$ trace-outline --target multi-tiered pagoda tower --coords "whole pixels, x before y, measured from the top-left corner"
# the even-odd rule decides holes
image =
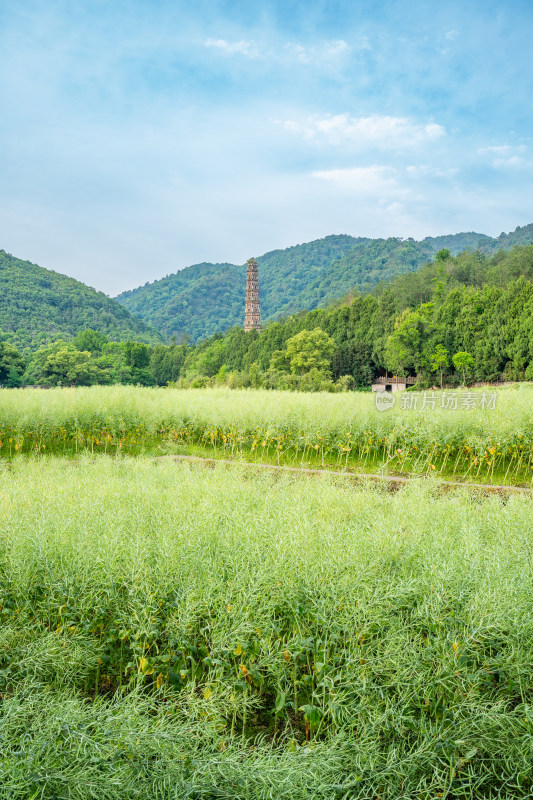
[[[258,286],[258,266],[256,260],[252,258],[247,261],[247,274],[246,297],[244,329],[247,332],[254,329],[260,332],[260,310]]]

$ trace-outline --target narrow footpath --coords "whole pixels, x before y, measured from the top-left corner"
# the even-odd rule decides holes
[[[387,485],[391,489],[399,488],[409,482],[426,480],[425,476],[406,476],[384,475],[373,473],[356,473],[337,470],[303,468],[227,459],[212,459],[200,456],[182,455],[155,456],[155,461],[168,461],[185,462],[211,468],[217,465],[236,466],[262,470],[306,476],[310,475],[319,476],[335,476],[350,480],[357,483],[368,481]],[[446,480],[431,477],[426,479],[444,489],[465,488],[488,493],[499,494],[520,493],[533,494],[533,487],[463,482]]]

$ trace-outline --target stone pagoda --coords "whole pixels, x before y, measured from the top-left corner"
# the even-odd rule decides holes
[[[258,285],[258,266],[256,260],[252,258],[247,261],[247,274],[246,297],[244,327],[244,331],[247,332],[254,329],[260,332],[260,309]]]

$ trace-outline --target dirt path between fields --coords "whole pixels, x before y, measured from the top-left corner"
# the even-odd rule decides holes
[[[337,476],[357,482],[371,481],[375,483],[386,484],[392,489],[398,488],[415,480],[424,480],[424,476],[406,476],[384,475],[372,473],[355,473],[336,470],[303,468],[227,459],[213,459],[199,456],[185,455],[155,456],[156,461],[171,460],[179,462],[195,463],[200,466],[213,467],[219,464],[230,466],[238,466],[262,470],[300,475]],[[445,489],[466,488],[489,493],[501,494],[512,493],[520,493],[533,494],[533,488],[521,486],[476,483],[453,481],[435,478],[431,480]]]

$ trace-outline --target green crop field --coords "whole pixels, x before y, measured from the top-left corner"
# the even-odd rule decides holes
[[[22,798],[277,798],[526,798],[532,794],[533,662],[531,499],[527,496],[481,498],[464,490],[443,496],[431,482],[415,482],[398,493],[350,485],[344,477],[296,477],[251,473],[242,467],[205,469],[145,458],[82,455],[76,459],[19,457],[0,467],[0,539],[0,798]]]
[[[226,389],[176,390],[119,386],[44,390],[3,390],[0,395],[0,457],[10,458],[17,453],[71,454],[86,450],[105,453],[169,453],[192,452],[224,458],[228,456],[298,466],[322,466],[365,471],[380,470],[392,473],[433,474],[462,480],[531,484],[533,479],[533,384],[525,384],[497,390],[494,409],[483,401],[489,395],[481,389],[468,393],[478,407],[461,408],[462,392],[457,392],[458,408],[440,408],[440,393],[423,409],[423,394],[416,409],[401,408],[401,399],[391,411],[378,412],[372,393],[312,394],[249,390],[237,392]],[[406,399],[416,396],[407,392]]]
[[[0,800],[236,799],[241,800],[412,800],[532,797],[533,787],[533,587],[532,494],[484,495],[460,487],[444,495],[435,476],[531,483],[533,433],[530,386],[499,390],[495,408],[376,410],[371,394],[314,395],[253,391],[111,388],[0,391]],[[423,474],[399,492],[353,482],[340,473],[349,469]],[[242,460],[334,468],[329,475],[292,474],[250,469]],[[237,463],[209,468],[153,458],[155,454],[198,452]]]

